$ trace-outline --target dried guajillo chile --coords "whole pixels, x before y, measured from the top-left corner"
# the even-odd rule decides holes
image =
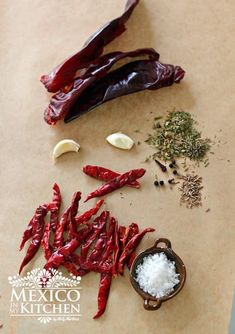
[[[116,177],[122,175],[119,173],[117,173],[109,169],[99,166],[85,165],[82,169],[85,174],[99,180],[107,182],[110,181]],[[140,184],[138,181],[136,181],[126,185],[139,189],[137,188],[140,188]]]
[[[76,73],[79,69],[83,69],[89,67],[90,62],[100,56],[103,52],[103,48],[113,40],[120,35],[126,30],[125,24],[131,15],[134,9],[138,5],[139,0],[128,0],[123,14],[119,17],[109,22],[102,27],[94,34],[88,39],[81,50],[72,56],[66,59],[63,63],[59,65],[48,74],[41,77],[41,81],[45,86],[49,92],[55,92],[62,88],[66,85],[71,83],[75,77]]]
[[[140,178],[145,174],[146,170],[142,168],[141,169],[137,169],[131,170],[127,172],[116,177],[89,194],[84,202],[85,202],[95,197],[100,197],[110,193],[115,190],[119,189],[124,186],[133,182]]]
[[[150,48],[145,48],[143,49],[138,49],[133,51],[121,52],[115,52],[109,53],[98,58],[93,61],[83,75],[79,76],[71,83],[70,87],[65,89],[61,90],[52,96],[49,104],[44,113],[44,118],[47,123],[51,125],[56,124],[57,121],[64,118],[71,108],[79,98],[82,93],[95,82],[105,76],[117,62],[121,60],[121,59],[139,57],[146,57],[153,60],[159,60],[159,55],[154,49]]]
[[[69,122],[87,112],[110,100],[126,95],[145,90],[154,90],[173,85],[175,83],[180,83],[184,76],[185,72],[180,66],[175,66],[168,64],[163,64],[158,61],[152,60],[137,60],[124,65],[116,70],[110,72],[105,76],[99,80],[96,80],[94,84],[85,89],[76,102],[70,109],[70,110],[65,117],[65,123]]]

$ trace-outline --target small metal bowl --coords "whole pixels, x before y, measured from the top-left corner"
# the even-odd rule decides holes
[[[168,239],[160,238],[155,242],[154,246],[146,250],[138,255],[135,259],[132,265],[130,272],[130,280],[133,287],[136,291],[144,300],[144,308],[147,310],[156,310],[160,308],[162,303],[176,296],[180,292],[184,285],[186,280],[186,269],[184,264],[177,254],[175,254],[171,247],[171,243]],[[155,254],[157,253],[164,253],[168,259],[175,262],[176,271],[179,275],[180,282],[175,286],[173,291],[168,295],[163,297],[158,298],[151,295],[143,291],[135,279],[136,277],[136,270],[137,266],[143,262],[143,260],[146,256]],[[161,243],[165,245],[162,247],[158,245]]]

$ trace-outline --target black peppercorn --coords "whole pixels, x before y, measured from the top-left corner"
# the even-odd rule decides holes
[[[162,172],[167,172],[167,169],[165,165],[164,165],[159,161],[155,159],[156,164],[161,168]]]
[[[173,179],[169,179],[168,182],[169,184],[173,184],[174,182],[174,177]]]
[[[161,181],[159,182],[162,187],[164,185],[164,181]]]
[[[178,173],[177,170],[174,170],[173,173],[175,175],[179,174]]]
[[[157,186],[159,186],[159,182],[156,180],[155,182],[154,180],[154,185]]]
[[[176,162],[174,159],[169,165],[170,168],[176,168]]]

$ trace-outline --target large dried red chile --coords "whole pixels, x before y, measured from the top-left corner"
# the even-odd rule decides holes
[[[51,100],[49,105],[45,111],[44,116],[45,121],[49,124],[56,124],[57,121],[64,118],[64,116],[68,113],[70,109],[82,93],[86,89],[90,86],[97,80],[105,76],[113,66],[120,60],[125,58],[145,56],[150,59],[159,60],[159,54],[155,50],[150,48],[144,49],[138,49],[133,51],[123,52],[115,52],[107,54],[99,58],[91,64],[83,76],[76,79],[75,80],[70,90],[66,92],[61,91],[52,96]]]
[[[103,52],[103,48],[109,43],[124,32],[126,30],[125,25],[126,21],[128,20],[137,4],[138,4],[139,0],[128,0],[123,14],[119,17],[109,22],[102,27],[94,34],[88,39],[81,50],[72,56],[68,58],[62,63],[52,70],[48,75],[44,75],[41,77],[41,81],[45,86],[49,92],[56,92],[60,89],[64,87],[65,85],[70,84],[73,80],[77,71],[84,68],[88,67],[91,61],[95,59],[100,56]]]
[[[163,64],[154,60],[141,60],[139,61],[131,62],[123,66],[116,70],[109,73],[101,79],[96,81],[82,93],[65,118],[65,123],[69,122],[85,113],[106,102],[115,98],[148,89],[153,90],[168,86],[170,86],[175,83],[179,83],[184,76],[185,72],[180,66],[175,66],[167,64]]]

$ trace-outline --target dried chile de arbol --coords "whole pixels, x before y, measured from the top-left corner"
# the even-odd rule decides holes
[[[27,265],[30,262],[37,252],[40,246],[43,234],[44,227],[45,221],[44,219],[47,213],[47,211],[45,207],[39,206],[36,211],[34,219],[35,227],[34,236],[33,234],[32,239],[30,245],[22,262],[19,271],[19,275],[26,264]]]
[[[119,259],[118,266],[118,272],[121,274],[123,274],[125,261],[129,257],[131,253],[133,253],[146,233],[155,231],[155,229],[151,228],[145,228],[144,230],[137,234],[128,242],[123,251]]]
[[[43,75],[41,78],[41,81],[45,86],[49,92],[55,92],[57,91],[66,85],[71,83],[74,78],[77,71],[84,68],[88,67],[91,61],[100,56],[103,52],[103,48],[109,43],[124,32],[126,30],[125,25],[126,21],[128,20],[137,4],[138,4],[139,0],[128,0],[123,14],[119,17],[109,22],[102,27],[94,34],[88,39],[81,50],[72,56],[68,58],[54,69],[47,75]]]
[[[83,172],[87,175],[99,180],[107,182],[110,181],[116,177],[122,175],[109,169],[99,166],[97,166],[87,165],[83,167]],[[136,181],[126,185],[139,189],[137,188],[140,188],[140,184],[138,181]]]
[[[92,217],[92,216],[96,215],[102,205],[103,205],[104,201],[103,199],[98,201],[97,202],[95,206],[79,216],[75,217],[76,224],[84,224],[88,222]]]
[[[127,227],[123,226],[119,226],[119,231],[118,229],[120,248],[120,252],[119,256],[121,255],[126,245],[135,235],[139,233],[139,228],[137,224],[136,223],[132,223]],[[135,252],[134,251],[127,257],[126,258],[124,262],[123,260],[123,267],[125,263],[126,264],[127,264],[129,270],[136,256]]]
[[[93,248],[93,249],[89,255],[87,259],[88,262],[93,263],[97,263],[98,265],[98,261],[101,257],[105,248],[105,246],[107,242],[107,236],[106,232],[102,232],[98,237],[98,238]]]
[[[62,200],[59,186],[55,183],[53,187],[53,195],[52,204],[55,205],[55,209],[51,210],[50,216],[50,220],[45,227],[43,234],[42,241],[41,243],[44,250],[44,255],[47,261],[49,259],[52,254],[53,248],[50,244],[50,238],[51,232],[55,232],[58,224],[58,219],[59,211],[61,204],[61,200]]]
[[[100,79],[106,75],[115,63],[124,58],[132,58],[136,57],[145,56],[150,59],[157,60],[159,59],[159,55],[154,49],[148,48],[144,49],[138,49],[134,51],[122,52],[115,52],[107,54],[93,61],[83,75],[75,79],[71,85],[70,89],[65,91],[61,90],[52,96],[49,104],[45,111],[44,116],[45,121],[50,125],[55,124],[59,120],[64,118],[71,108],[79,98],[84,91],[99,79]]]
[[[81,198],[81,192],[76,192],[73,196],[71,205],[70,216],[70,223],[68,227],[69,227],[69,236],[72,232],[76,232],[77,230],[77,226],[76,217],[79,205],[79,202]]]
[[[20,246],[20,250],[22,250],[23,249],[26,242],[33,236],[37,226],[36,227],[37,218],[36,220],[38,209],[40,208],[37,208],[34,215],[31,219],[26,229],[23,234],[22,239]],[[45,205],[41,205],[40,207],[45,209],[46,211],[48,208],[48,204],[43,204]]]
[[[100,216],[95,219],[93,224],[92,227],[92,232],[83,244],[82,243],[81,250],[81,256],[85,259],[88,253],[90,245],[94,242],[96,238],[102,230],[106,224],[107,221],[109,217],[109,212],[107,211],[103,211]]]
[[[31,218],[30,222],[29,222],[27,227],[23,234],[22,239],[19,250],[22,250],[23,249],[26,242],[32,237],[34,228],[35,220],[35,215]]]
[[[52,231],[55,232],[58,222],[58,216],[61,204],[62,198],[61,199],[61,194],[59,186],[55,183],[53,187],[53,195],[52,204],[53,202],[56,206],[55,210],[51,212],[50,219],[50,223]]]
[[[76,276],[83,276],[90,272],[96,272],[100,274],[100,283],[98,297],[98,310],[94,318],[95,319],[99,317],[104,313],[108,300],[112,278],[119,274],[123,274],[125,264],[130,267],[135,257],[134,251],[145,234],[155,230],[151,228],[146,228],[140,232],[137,223],[132,223],[127,227],[123,226],[119,226],[117,220],[107,211],[103,211],[97,218],[91,219],[98,211],[103,203],[103,200],[98,201],[94,207],[84,213],[77,216],[78,206],[81,196],[81,192],[74,193],[70,206],[65,210],[60,219],[58,219],[58,211],[61,201],[61,197],[58,185],[54,185],[53,200],[49,203],[38,207],[23,236],[23,243],[30,238],[32,239],[23,261],[20,267],[20,273],[24,266],[28,264],[35,255],[41,243],[47,261],[44,267],[46,270],[57,269],[61,266],[65,267],[69,272]],[[115,183],[119,186],[126,184],[132,184],[138,175],[144,174],[144,170],[138,169],[115,177],[109,183],[112,189]],[[45,224],[45,217],[49,212],[53,213],[57,212],[57,217],[54,216],[55,220],[50,220]],[[54,240],[53,245],[50,244],[50,234],[54,235]],[[51,221],[55,222],[56,229],[54,233]]]
[[[71,208],[69,207],[67,208],[66,208],[62,215],[60,219],[56,230],[54,236],[53,247],[55,250],[62,246],[63,246],[64,239],[63,238],[65,229],[68,224],[70,212]]]
[[[135,223],[131,223],[128,228],[128,232],[126,237],[124,247],[135,235],[139,233],[139,226]],[[125,263],[126,263],[129,270],[130,270],[132,264],[136,256],[135,252],[133,251],[126,259]]]
[[[81,193],[76,191],[73,195],[72,202],[70,206],[64,211],[58,224],[57,228],[55,232],[53,246],[54,249],[58,249],[59,247],[63,246],[64,240],[64,232],[71,224],[71,230],[75,232],[75,224],[76,224],[74,216],[76,215],[78,207],[78,203],[81,197]],[[71,215],[73,220],[71,223]]]
[[[111,285],[112,281],[112,275],[110,274],[105,273],[101,273],[100,280],[99,290],[98,295],[98,310],[96,314],[93,318],[94,319],[96,319],[102,315],[105,311],[109,295]]]
[[[54,252],[53,252],[51,256],[45,265],[44,268],[47,270],[54,268],[57,269],[63,261],[65,257],[69,256],[71,254],[76,250],[78,246],[78,242],[76,239],[72,239],[63,246],[59,248]]]
[[[114,253],[114,259],[115,257],[115,246],[116,230],[118,227],[117,222],[112,216],[110,219],[108,230],[108,238],[107,242],[106,247],[102,256],[100,260],[100,266],[108,266],[108,271],[111,267],[113,262],[113,259],[111,259],[112,253]]]
[[[154,90],[173,85],[175,83],[179,83],[184,76],[185,72],[180,66],[175,66],[168,64],[163,64],[158,61],[152,60],[137,60],[124,65],[116,70],[110,72],[105,76],[99,80],[96,80],[94,84],[89,87],[83,92],[65,117],[65,123],[69,122],[87,112],[106,102],[116,98],[122,96],[145,90]]]
[[[43,234],[43,235],[41,243],[42,247],[44,251],[44,255],[46,260],[47,260],[51,257],[53,250],[52,245],[51,247],[50,242],[51,226],[49,222],[45,227]]]
[[[84,202],[85,202],[95,197],[100,197],[112,192],[113,191],[133,182],[142,177],[145,173],[145,169],[141,168],[142,169],[137,169],[131,170],[123,174],[118,176],[100,187],[94,191],[89,194]]]
[[[85,272],[77,268],[72,262],[68,261],[68,259],[66,259],[66,260],[62,262],[62,264],[69,272],[75,276],[84,276]]]

